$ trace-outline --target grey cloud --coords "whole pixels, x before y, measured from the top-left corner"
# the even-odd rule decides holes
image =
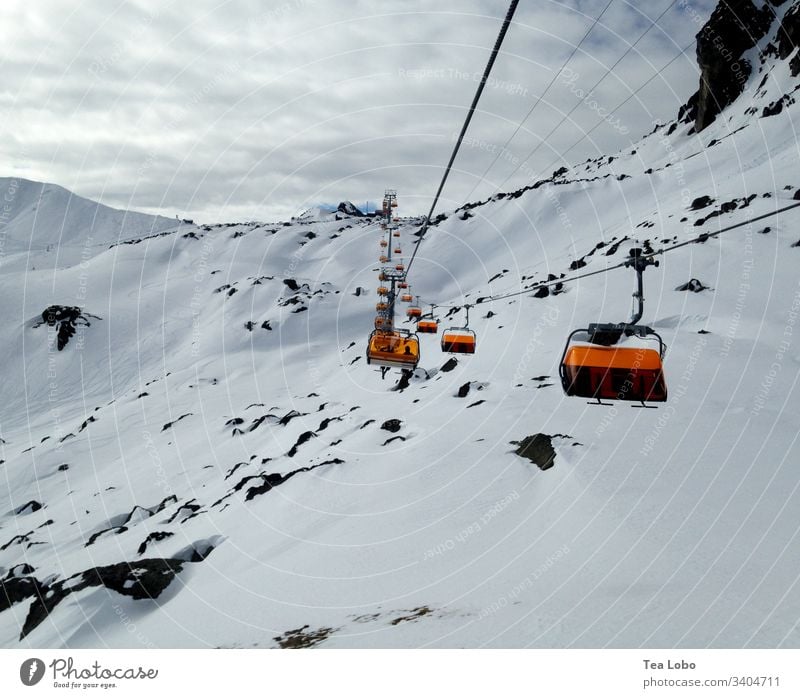
[[[483,69],[505,8],[487,0],[446,0],[433,8],[423,0],[337,3],[320,0],[287,0],[266,5],[256,0],[142,1],[115,5],[89,0],[66,10],[58,0],[40,0],[33,8],[1,9],[5,44],[0,112],[7,134],[0,142],[5,172],[59,183],[84,196],[170,216],[178,213],[198,219],[273,219],[294,214],[316,201],[375,200],[386,186],[396,187],[415,212],[423,210],[436,185]],[[493,157],[488,148],[503,144],[605,4],[605,0],[523,3],[469,133],[475,144],[464,147],[444,197],[452,205],[461,204]],[[618,115],[630,133],[604,126],[565,157],[576,163],[591,154],[620,148],[650,129],[653,118],[670,119],[696,86],[692,49]],[[699,29],[677,5],[596,90],[594,98],[607,110],[626,98],[692,39]],[[670,1],[655,3],[618,2],[569,64],[579,86],[587,91],[646,28]],[[522,159],[580,101],[560,77],[509,147],[509,154]],[[519,186],[559,156],[599,121],[596,113],[582,105],[539,150],[527,169],[510,180],[507,187]],[[497,163],[475,194],[486,197],[514,168],[509,160]],[[692,8],[710,14],[712,0],[697,0]]]

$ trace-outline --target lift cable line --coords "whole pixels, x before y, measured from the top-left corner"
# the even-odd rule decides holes
[[[640,302],[630,321],[619,323],[592,323],[586,328],[574,330],[567,339],[560,366],[561,382],[566,394],[592,398],[602,405],[602,399],[635,401],[647,408],[646,402],[666,402],[667,392],[662,366],[666,346],[656,331],[646,325],[638,325],[644,313],[643,273],[648,266],[660,266],[657,257],[690,244],[704,242],[711,238],[800,207],[800,201],[657,250],[635,247],[629,250],[628,258],[620,263],[569,277],[556,278],[552,273],[549,280],[531,284],[522,290],[481,297],[474,302],[458,305],[431,304],[430,313],[422,313],[423,299],[413,295],[407,280],[409,272],[431,220],[518,4],[518,0],[512,0],[508,11],[446,167],[427,216],[423,218],[408,266],[400,259],[392,265],[392,253],[402,254],[399,226],[392,220],[392,209],[397,206],[395,190],[386,190],[381,214],[385,217],[380,229],[387,231],[380,242],[380,263],[386,265],[380,270],[375,328],[368,341],[367,363],[380,366],[383,377],[390,368],[402,368],[407,378],[420,361],[420,341],[414,332],[394,326],[396,300],[411,303],[406,311],[407,318],[416,322],[418,330],[432,335],[438,332],[437,307],[465,311],[464,326],[449,327],[442,332],[441,350],[447,353],[475,354],[477,334],[469,327],[469,310],[477,305],[529,294],[539,289],[562,285],[622,268],[633,268],[637,275],[637,290],[633,296]],[[658,350],[646,349],[639,350],[615,346],[623,336],[658,340]],[[595,85],[592,92],[677,2],[673,0]],[[622,102],[615,110],[631,99],[673,62],[686,53],[684,49]],[[550,133],[564,123],[579,105],[575,106]],[[547,139],[543,139],[522,163],[526,162]],[[577,141],[587,137],[597,124]]]
[[[530,109],[516,127],[514,131],[479,178],[466,198],[468,202],[476,190],[484,180],[487,174],[497,162],[508,146],[543,99],[565,68],[575,55],[589,35],[612,4],[614,0],[610,0],[599,15],[595,18],[590,26],[578,43],[574,47],[572,51],[552,78],[543,91],[539,95]]]
[[[664,15],[671,10],[678,0],[672,0],[669,6],[660,13],[656,19],[652,20],[651,24],[626,50],[616,61],[585,94],[590,95],[614,70],[622,61],[657,24]],[[569,111],[528,154],[504,181],[500,184],[500,189],[523,167],[548,140],[584,102],[582,98]]]
[[[686,52],[697,42],[693,41],[686,45],[683,49],[638,88],[609,112],[609,116],[614,114],[638,94],[642,90],[654,80],[662,75],[662,73],[681,57],[686,55]],[[550,171],[550,168],[564,161],[564,157],[606,121],[601,120],[588,130],[576,141],[547,166],[541,171],[546,172]],[[516,169],[499,187],[503,187],[516,172]]]
[[[652,259],[688,245],[707,241],[708,239],[782,213],[800,207],[800,200],[798,202],[753,218],[728,226],[717,231],[701,234],[696,237],[650,253],[641,254],[642,259]],[[525,290],[487,297],[478,300],[475,304],[485,304],[509,298],[528,294],[540,288],[544,288],[572,282],[605,273],[628,266],[625,261],[617,264],[570,277],[541,282],[532,285]],[[441,304],[437,304],[438,308],[451,307]]]
[[[734,224],[713,232],[701,234],[695,238],[677,243],[666,248],[663,248],[647,256],[652,256],[664,254],[673,250],[695,243],[703,242],[712,237],[716,237],[731,230],[737,229],[772,216],[800,207],[800,200],[798,202],[753,218]]]
[[[590,404],[610,406],[615,401],[639,402],[633,407],[654,408],[649,403],[665,403],[669,397],[663,366],[667,347],[662,338],[652,327],[639,323],[644,314],[644,296],[643,273],[650,266],[658,267],[660,263],[656,258],[693,243],[698,243],[775,215],[800,207],[800,201],[792,204],[657,250],[647,252],[639,247],[631,247],[626,260],[615,265],[567,278],[561,278],[535,284],[521,291],[480,298],[473,303],[452,307],[465,310],[466,320],[463,327],[452,327],[444,330],[441,342],[442,351],[448,353],[474,354],[476,349],[476,334],[469,326],[469,310],[478,304],[489,303],[516,296],[527,295],[538,288],[560,285],[621,268],[633,268],[637,276],[637,289],[632,296],[638,301],[629,320],[622,322],[596,322],[572,331],[568,336],[559,363],[559,375],[565,396],[590,398]],[[618,346],[623,337],[627,340],[632,337],[640,346]],[[640,345],[649,340],[658,342],[657,349]]]
[[[413,263],[420,245],[425,234],[439,198],[447,180],[452,167],[486,84],[518,4],[520,0],[512,0],[479,84],[456,143],[434,198],[429,212],[424,221],[421,229],[418,234],[418,238],[412,254],[405,271],[406,277]]]

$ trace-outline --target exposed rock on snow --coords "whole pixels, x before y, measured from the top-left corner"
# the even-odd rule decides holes
[[[694,278],[690,280],[690,281],[675,288],[676,291],[688,291],[698,293],[709,288],[709,287],[704,285],[702,282]]]
[[[552,443],[552,439],[557,437],[564,438],[572,438],[568,436],[560,435],[551,436],[546,434],[539,433],[526,437],[521,442],[511,441],[512,445],[516,445],[517,449],[513,452],[518,455],[528,459],[542,470],[547,470],[553,467],[555,463],[556,453]]]
[[[78,326],[91,327],[90,318],[98,320],[102,318],[87,313],[83,313],[80,307],[71,306],[51,305],[41,313],[41,322],[33,324],[34,329],[44,324],[56,328],[57,348],[61,352],[75,333]]]
[[[168,587],[185,564],[185,560],[155,558],[131,562],[122,562],[108,566],[92,568],[88,570],[47,586],[41,586],[30,608],[20,635],[20,641],[31,632],[69,595],[89,587],[104,586],[120,594],[136,599],[156,599]]]
[[[309,624],[296,629],[287,631],[281,635],[273,638],[280,648],[285,649],[297,649],[310,648],[320,644],[339,628],[323,627],[315,630],[311,630]]]
[[[43,508],[42,504],[35,500],[32,500],[14,510],[16,515],[22,515],[32,513],[38,511]]]
[[[776,15],[768,1],[759,9],[749,0],[725,0],[720,3],[697,35],[697,58],[701,73],[699,90],[690,99],[684,112],[686,118],[694,121],[696,131],[701,131],[714,121],[717,115],[729,105],[742,93],[752,70],[750,63],[741,56],[764,37]],[[782,5],[785,0],[771,0],[772,5]]]

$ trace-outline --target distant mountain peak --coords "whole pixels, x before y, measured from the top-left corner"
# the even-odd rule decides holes
[[[61,186],[14,177],[0,177],[0,192],[4,205],[1,227],[7,243],[6,250],[14,252],[24,250],[53,250],[53,261],[57,250],[59,263],[67,263],[71,258],[66,248],[76,248],[80,256],[82,246],[109,244],[145,234],[163,231],[177,226],[177,220],[141,213],[131,209],[116,209],[78,195]]]
[[[343,201],[338,204],[337,211],[348,215],[360,217],[364,216],[364,213],[360,210],[352,203],[349,201]]]

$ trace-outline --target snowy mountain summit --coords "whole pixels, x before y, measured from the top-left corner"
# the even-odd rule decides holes
[[[0,232],[3,236],[4,253],[35,252],[41,262],[63,265],[80,261],[80,253],[92,254],[98,246],[107,246],[111,243],[176,228],[180,221],[158,216],[152,216],[134,211],[114,209],[79,196],[57,185],[41,183],[19,178],[0,177],[0,191],[3,195],[0,210]],[[51,253],[50,258],[40,253]]]
[[[436,303],[441,327],[462,327],[467,303],[478,344],[474,357],[442,354],[437,334],[420,335],[421,361],[414,372],[382,374],[366,364],[365,351],[374,320],[382,227],[349,203],[282,222],[200,226],[113,212],[47,184],[16,185],[14,210],[1,224],[7,234],[1,271],[3,404],[0,421],[0,644],[5,647],[796,647],[800,642],[800,599],[797,595],[800,380],[800,208],[773,215],[798,200],[798,2],[722,2],[700,33],[700,88],[676,117],[618,153],[600,155],[511,191],[440,214],[421,244],[409,282],[426,309]],[[594,405],[562,394],[558,371],[566,338],[574,328],[628,319],[635,276],[623,263],[632,249],[667,250],[645,275],[645,322],[663,336],[669,400],[657,409]],[[417,239],[400,191],[400,236],[389,238],[407,260]],[[717,235],[727,226],[764,215],[764,220]],[[398,326],[413,330],[415,321],[402,314]]]
[[[355,205],[348,201],[343,201],[345,202],[340,202],[337,208],[337,212],[343,213],[347,215],[360,217],[364,215]]]

